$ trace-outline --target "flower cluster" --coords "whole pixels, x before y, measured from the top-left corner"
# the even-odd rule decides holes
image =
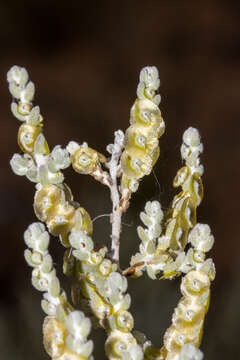
[[[126,130],[125,137],[125,149],[121,157],[121,166],[124,175],[122,179],[122,188],[128,188],[132,179],[137,180],[150,173],[160,154],[159,143],[158,138],[164,133],[165,125],[158,107],[160,100],[159,95],[154,95],[160,84],[157,68],[155,67],[144,67],[140,74],[140,82],[137,91],[138,98],[135,102],[131,110],[130,119],[130,127]]]
[[[134,320],[129,310],[131,299],[129,294],[126,294],[127,286],[127,279],[117,271],[117,265],[110,260],[106,258],[107,248],[101,248],[98,252],[94,251],[94,247],[92,239],[82,230],[77,231],[72,231],[69,238],[73,250],[72,255],[77,261],[76,265],[79,270],[77,274],[80,285],[80,291],[82,295],[82,306],[88,309],[88,315],[95,317],[95,325],[106,329],[108,336],[105,347],[109,359],[120,359],[124,358],[140,360],[143,355],[141,349],[137,344],[137,341],[131,333],[134,325]],[[70,269],[72,261],[70,256],[65,256],[65,269]],[[73,294],[74,299],[79,295]],[[78,288],[72,291],[74,292],[78,291]],[[133,354],[138,354],[137,357]]]
[[[135,275],[139,275],[145,267],[148,274],[152,279],[156,278],[154,271],[162,266],[163,271],[173,273],[173,271],[187,274],[182,278],[181,287],[182,297],[174,311],[172,319],[172,324],[167,330],[164,336],[164,346],[160,349],[154,348],[149,341],[144,338],[140,340],[144,351],[144,355],[149,359],[159,358],[169,360],[194,359],[202,359],[202,353],[196,349],[200,346],[205,315],[207,313],[210,301],[210,283],[215,279],[215,267],[212,259],[206,259],[206,253],[212,248],[214,241],[213,236],[208,225],[197,223],[188,235],[188,243],[192,246],[186,253],[180,252],[175,261],[167,259],[167,253],[164,260],[164,254],[158,256],[154,257],[154,251],[146,251],[148,245],[150,249],[153,240],[149,240],[141,244],[142,253],[137,260],[149,258],[148,265],[143,266],[141,262],[135,263],[136,267],[129,268],[125,272],[131,275],[131,269]],[[146,207],[146,212],[141,217],[145,223],[148,221],[146,213],[152,219],[151,228],[149,223],[148,232],[144,231],[142,237],[151,236],[149,230],[154,228],[153,221],[157,219],[161,221],[161,211],[159,204],[147,202]],[[170,266],[172,270],[165,270]],[[145,255],[143,250],[145,248]],[[152,253],[152,260],[150,257]]]
[[[60,186],[49,184],[51,185],[42,186],[39,184],[34,200],[34,211],[39,220],[45,222],[47,225],[50,233],[55,236],[59,236],[61,241],[65,246],[69,247],[68,235],[72,229],[83,229],[87,234],[92,234],[92,222],[88,212],[77,203],[73,203],[73,197],[71,191],[66,184]]]
[[[138,235],[142,242],[141,243],[139,248],[140,252],[133,256],[131,260],[131,267],[125,271],[127,274],[132,275],[138,277],[142,275],[143,270],[146,270],[149,277],[156,280],[156,274],[162,271],[167,262],[171,260],[170,255],[166,251],[169,242],[167,237],[161,236],[162,230],[162,223],[164,214],[158,201],[154,201],[152,202],[148,201],[145,206],[145,212],[141,212],[140,217],[142,221],[147,228],[148,229],[144,229],[141,225],[137,229]],[[157,252],[157,246],[160,246],[161,243],[161,252]]]
[[[203,166],[199,164],[199,155],[203,150],[203,146],[200,141],[200,136],[197,129],[190,127],[183,133],[183,144],[181,148],[182,159],[185,160],[186,165],[179,170],[173,182],[174,187],[182,186],[182,191],[177,195],[175,197],[171,205],[171,209],[167,215],[166,226],[166,234],[170,239],[170,248],[173,250],[184,250],[187,240],[189,229],[193,227],[196,223],[196,209],[203,197],[203,187],[201,177],[203,173]]]
[[[32,101],[34,96],[35,90],[34,84],[32,82],[28,82],[28,74],[26,70],[17,66],[13,66],[9,71],[7,75],[7,79],[9,83],[9,90],[12,95],[18,102],[13,101],[11,107],[12,112],[16,118],[23,122],[19,130],[18,135],[18,143],[23,152],[32,153],[34,146],[35,141],[41,132],[42,120],[39,107],[32,107]]]
[[[80,147],[76,142],[71,141],[68,145],[67,148],[68,151],[71,155],[71,159],[72,165],[75,171],[81,174],[90,174],[97,170],[100,170],[101,166],[101,163],[105,163],[107,161],[106,160],[105,156],[90,148],[87,143],[83,143]]]
[[[63,174],[60,170],[67,168],[70,164],[69,156],[66,150],[62,149],[59,145],[55,146],[51,153],[50,153],[45,139],[42,133],[36,139],[34,143],[34,147],[32,153],[26,153],[22,155],[18,154],[14,154],[10,162],[12,168],[15,174],[22,176],[26,176],[30,181],[44,185],[49,184],[59,184],[63,182],[64,178]]]
[[[182,157],[187,164],[179,170],[173,182],[174,187],[182,186],[182,191],[174,197],[169,211],[164,215],[161,209],[161,205],[158,201],[148,202],[145,207],[145,212],[141,212],[140,217],[147,229],[140,226],[138,228],[138,234],[142,242],[140,246],[140,252],[133,256],[131,261],[132,269],[129,269],[137,276],[141,276],[143,268],[147,270],[149,277],[155,279],[157,277],[172,278],[180,272],[187,272],[194,261],[194,254],[192,249],[188,250],[187,254],[183,253],[188,241],[189,230],[196,224],[196,208],[199,205],[203,195],[203,187],[201,179],[203,168],[199,161],[199,155],[202,151],[203,147],[200,141],[199,132],[193,128],[189,128],[184,132],[183,139],[183,144],[181,150]]]
[[[151,279],[171,278],[182,273],[187,275],[182,278],[181,291],[183,296],[174,312],[172,324],[165,334],[164,339],[164,345],[160,351],[160,358],[170,360],[184,359],[183,345],[190,344],[199,348],[204,320],[210,301],[210,282],[215,278],[215,269],[212,259],[206,259],[205,253],[212,249],[214,240],[208,225],[196,223],[196,208],[201,201],[203,192],[201,178],[203,168],[199,161],[199,155],[203,150],[198,131],[190,127],[183,135],[183,142],[181,153],[186,165],[177,174],[174,180],[174,186],[182,186],[182,192],[174,198],[170,210],[164,215],[159,201],[146,202],[145,211],[140,213],[140,217],[146,228],[139,226],[137,230],[141,241],[139,253],[132,257],[131,267],[123,271],[125,275],[141,276],[144,269]],[[147,346],[146,351],[151,354],[157,350]],[[188,243],[187,251],[184,251]]]
[[[203,328],[204,319],[209,307],[210,299],[210,283],[215,277],[215,268],[212,259],[205,260],[205,252],[209,251],[212,247],[214,240],[208,225],[198,224],[191,230],[189,237],[189,242],[194,246],[194,253],[191,266],[187,273],[183,278],[181,284],[181,293],[183,295],[175,309],[172,319],[172,325],[169,327],[164,336],[164,345],[162,350],[165,355],[166,353],[166,360],[175,360],[175,356],[180,354],[184,345],[190,343],[198,347],[200,346]],[[185,357],[180,355],[180,359]]]
[[[96,180],[100,182],[105,185],[110,186],[111,181],[108,173],[102,169],[102,165],[106,165],[107,160],[104,155],[89,147],[86,142],[80,145],[74,141],[70,141],[66,148],[71,157],[71,161],[73,169],[79,174],[90,175]]]
[[[53,261],[51,256],[48,251],[49,239],[49,235],[42,223],[32,223],[24,234],[24,238],[25,242],[30,249],[25,250],[25,258],[29,265],[33,267],[32,276],[32,284],[38,290],[44,292],[42,303],[42,307],[44,311],[48,316],[45,318],[43,326],[44,345],[47,352],[54,360],[62,360],[67,358],[70,360],[87,360],[92,358],[91,354],[93,349],[93,344],[91,340],[87,341],[87,337],[90,331],[91,325],[90,321],[82,312],[74,310],[72,306],[68,303],[65,292],[61,290],[59,281],[56,275],[56,271],[53,266]]]
[[[137,191],[141,178],[150,174],[160,154],[159,141],[165,130],[165,125],[159,109],[160,95],[156,94],[160,84],[157,67],[146,67],[142,69],[137,90],[137,98],[130,112],[130,125],[125,134],[121,129],[115,132],[114,143],[107,146],[108,157],[89,147],[86,142],[79,143],[71,140],[65,148],[57,145],[51,151],[43,134],[43,119],[39,107],[32,104],[35,88],[24,68],[14,66],[9,70],[7,77],[10,92],[13,97],[11,108],[15,117],[22,122],[18,134],[18,144],[24,154],[14,154],[10,162],[12,169],[17,175],[25,176],[37,185],[33,205],[36,216],[41,222],[31,224],[25,232],[24,239],[28,247],[24,254],[27,262],[32,268],[32,285],[43,293],[42,308],[47,315],[43,325],[43,340],[46,351],[53,360],[93,360],[93,342],[87,339],[92,326],[103,328],[106,332],[105,352],[109,360],[202,360],[203,356],[199,349],[204,320],[209,305],[210,293],[210,284],[215,276],[215,268],[212,259],[206,259],[206,253],[212,248],[214,240],[208,225],[197,223],[196,210],[203,197],[203,187],[201,178],[203,170],[199,157],[203,149],[198,130],[191,127],[184,132],[181,154],[185,164],[178,172],[173,182],[174,187],[181,187],[181,192],[175,196],[167,212],[163,212],[160,201],[148,201],[140,217],[145,227],[138,226],[137,231],[141,241],[138,253],[132,257],[130,267],[122,271],[119,262],[119,252],[122,214],[128,209],[132,193]],[[184,273],[181,284],[182,297],[174,311],[171,325],[165,333],[162,347],[154,347],[144,334],[134,329],[134,320],[130,310],[131,298],[127,290],[127,276],[140,277],[145,270],[151,279],[171,279]],[[78,174],[89,175],[109,188],[112,205],[110,219],[112,227],[111,238],[111,249],[107,246],[96,249],[93,239],[93,225],[89,213],[74,200],[71,190],[64,181],[63,170],[71,165]],[[53,260],[48,250],[50,238],[50,234],[59,238],[62,245],[66,247],[63,264],[63,273],[72,279],[72,306],[67,299],[66,293],[62,290],[53,265]]]
[[[50,152],[47,142],[42,132],[43,120],[38,106],[33,107],[32,102],[35,91],[34,83],[28,81],[28,75],[25,69],[14,65],[8,72],[7,77],[9,84],[9,89],[14,99],[11,106],[12,111],[16,118],[23,122],[18,131],[18,142],[20,149],[25,153],[22,155],[15,153],[10,162],[12,169],[16,174],[21,176],[25,175],[31,181],[45,185],[50,183],[55,184],[62,183],[64,178],[60,170],[67,168],[70,164],[70,160],[68,152],[60,147],[59,145],[55,146],[51,153]]]

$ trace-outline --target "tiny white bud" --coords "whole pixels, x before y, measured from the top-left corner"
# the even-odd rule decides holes
[[[19,85],[23,86],[27,83],[28,79],[28,74],[25,68],[14,65],[8,72],[7,75],[7,81],[10,82],[14,82]]]
[[[203,358],[203,353],[197,348],[192,344],[190,343],[186,343],[188,344],[184,344],[181,350],[179,360],[202,360]]]
[[[140,81],[145,83],[146,86],[152,88],[156,90],[158,89],[160,85],[160,81],[159,77],[158,70],[155,66],[147,66],[143,68],[140,73]]]
[[[184,132],[183,137],[183,142],[189,146],[199,146],[200,144],[200,136],[199,132],[196,128],[190,127]]]
[[[115,138],[115,144],[117,144],[121,147],[125,146],[124,145],[124,142],[125,136],[123,131],[122,130],[118,130],[114,132]]]
[[[91,327],[91,323],[89,319],[85,317],[84,313],[80,311],[76,310],[75,310],[68,315],[66,321],[66,326],[70,334],[71,334],[76,337],[87,337],[90,331]]]
[[[67,168],[71,163],[68,151],[64,149],[62,149],[60,145],[56,145],[58,146],[55,146],[51,153],[49,161],[49,169],[52,171],[58,171],[58,170]]]
[[[72,155],[77,151],[80,147],[78,143],[74,141],[70,141],[66,148],[68,152]]]
[[[211,232],[209,225],[205,224],[201,224],[197,223],[191,231],[189,235],[189,240],[188,240],[195,248],[195,249],[200,251],[207,252],[211,249],[214,243],[214,238]]]

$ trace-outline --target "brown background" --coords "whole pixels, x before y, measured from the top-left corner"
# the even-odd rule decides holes
[[[133,1],[43,1],[11,1],[8,5],[3,0],[0,4],[0,43],[1,49],[0,72],[1,129],[0,138],[1,181],[0,192],[1,251],[0,274],[1,293],[0,302],[0,339],[1,359],[23,360],[30,359],[49,359],[42,348],[41,329],[43,314],[40,308],[41,295],[30,285],[30,271],[23,258],[24,245],[22,235],[28,224],[35,220],[32,208],[34,185],[24,178],[15,176],[10,170],[9,160],[14,152],[18,152],[16,141],[17,130],[20,123],[10,114],[10,99],[5,78],[6,71],[14,64],[25,66],[37,88],[35,104],[39,104],[45,120],[45,133],[51,147],[57,144],[65,145],[71,140],[88,141],[89,145],[103,152],[112,139],[114,130],[128,128],[129,111],[134,99],[140,69],[146,65],[156,65],[160,72],[162,101],[160,105],[166,124],[166,132],[161,141],[161,157],[155,169],[160,188],[152,174],[142,182],[139,191],[134,197],[129,212],[125,215],[121,249],[122,267],[127,266],[131,254],[137,250],[138,242],[135,229],[139,223],[138,214],[147,199],[159,199],[166,209],[174,192],[171,185],[175,172],[181,165],[179,150],[183,131],[190,125],[199,128],[205,149],[202,159],[205,169],[205,198],[199,209],[199,221],[209,223],[217,241],[211,253],[217,267],[217,277],[213,286],[211,306],[207,317],[202,347],[206,359],[237,359],[239,355],[240,288],[239,275],[239,157],[240,31],[239,27],[240,3],[236,1]],[[179,296],[179,282],[154,282],[145,278],[129,281],[136,328],[145,332],[157,346],[161,345],[163,332],[170,322],[171,314]],[[90,213],[92,217],[110,212],[110,204],[107,190],[87,177],[74,174],[70,168],[66,172],[67,182],[72,188],[76,198]],[[95,221],[95,240],[101,243],[109,243],[108,217]],[[50,246],[60,272],[63,251],[55,238]],[[95,354],[97,360],[105,358],[102,348],[104,341],[104,334],[98,331],[94,336],[98,339]]]

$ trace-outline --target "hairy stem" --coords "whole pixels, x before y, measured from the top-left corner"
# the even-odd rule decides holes
[[[117,179],[119,175],[120,166],[119,163],[122,152],[123,146],[124,134],[119,130],[115,132],[115,139],[114,144],[111,144],[108,150],[111,154],[111,158],[107,165],[109,169],[110,176],[111,180],[110,191],[112,203],[112,212],[111,216],[112,230],[111,236],[112,242],[111,246],[112,256],[112,260],[117,263],[119,263],[119,252],[120,242],[121,224],[122,210],[120,206],[119,207],[120,198]]]
[[[119,201],[120,199],[118,190],[117,181],[114,181],[112,186],[111,187],[111,197],[113,206],[112,209],[111,221],[112,225],[112,235],[111,233],[112,243],[111,247],[112,253],[112,260],[118,263],[119,261],[119,252],[120,242],[121,224],[121,220],[122,212],[120,209],[119,205]]]

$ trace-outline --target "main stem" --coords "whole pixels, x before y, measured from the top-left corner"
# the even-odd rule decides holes
[[[121,224],[122,210],[120,206],[119,207],[120,198],[117,179],[118,177],[120,167],[119,163],[122,152],[123,146],[124,134],[119,130],[115,132],[115,139],[114,144],[111,144],[111,158],[107,165],[109,169],[110,179],[111,177],[111,183],[109,187],[110,189],[112,204],[112,212],[111,216],[112,230],[111,236],[112,242],[111,246],[112,256],[112,260],[117,263],[119,263],[119,252],[120,242]]]
[[[112,257],[113,261],[119,263],[119,253],[120,241],[121,225],[121,221],[122,211],[120,210],[119,203],[120,199],[118,189],[117,181],[114,181],[111,187],[111,197],[113,206],[112,207],[112,213],[111,217],[112,227],[112,235],[111,233],[112,243],[111,247],[112,253]]]
[[[113,152],[109,165],[110,175],[112,182],[110,189],[112,204],[112,215],[111,213],[112,232],[111,236],[112,242],[111,246],[112,254],[112,260],[118,263],[119,263],[119,252],[120,242],[121,224],[121,220],[122,212],[119,206],[120,197],[119,195],[117,179],[118,167],[119,159],[120,155],[119,152]]]

